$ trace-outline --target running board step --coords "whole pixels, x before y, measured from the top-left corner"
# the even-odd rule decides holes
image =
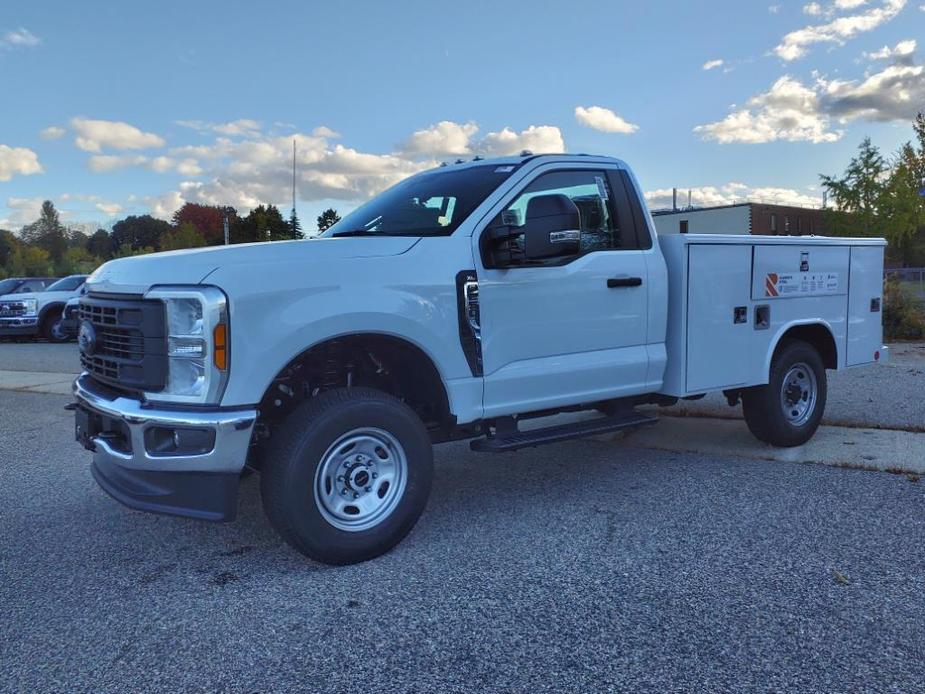
[[[629,428],[653,424],[657,422],[657,417],[632,411],[619,415],[521,432],[516,432],[479,439],[469,442],[472,451],[494,453],[512,451],[522,448],[543,445],[578,438],[609,433]]]

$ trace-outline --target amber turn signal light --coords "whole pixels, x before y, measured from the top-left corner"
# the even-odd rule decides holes
[[[213,359],[214,365],[220,370],[224,372],[227,368],[228,361],[227,356],[227,326],[224,324],[220,324],[215,327],[213,335],[214,355]]]

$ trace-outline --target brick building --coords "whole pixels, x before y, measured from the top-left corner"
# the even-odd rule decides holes
[[[823,209],[747,202],[738,204],[710,207],[673,210],[657,210],[652,213],[659,234],[687,233],[710,234],[804,235],[826,235]]]

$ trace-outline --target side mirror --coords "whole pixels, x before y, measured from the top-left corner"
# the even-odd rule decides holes
[[[580,251],[580,213],[578,208],[569,197],[563,194],[551,194],[533,197],[528,201],[525,218],[525,223],[522,229],[524,237],[524,255],[527,260],[544,259],[574,255]]]

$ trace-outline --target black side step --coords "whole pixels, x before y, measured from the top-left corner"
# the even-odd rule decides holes
[[[470,449],[477,452],[489,452],[493,453],[511,451],[526,447],[536,446],[578,438],[603,434],[634,427],[657,423],[657,417],[642,414],[633,410],[618,415],[522,432],[516,432],[470,441]]]

